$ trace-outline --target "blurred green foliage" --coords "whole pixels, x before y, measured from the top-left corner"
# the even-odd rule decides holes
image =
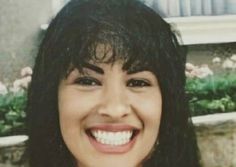
[[[8,93],[4,95],[0,95],[0,136],[15,135],[21,134],[25,134],[26,129],[25,122],[26,115],[25,111],[26,103],[26,91],[12,92],[9,91]]]
[[[208,76],[208,77],[202,79],[196,78],[191,78],[193,79],[188,78],[186,84],[186,91],[189,102],[190,109],[193,116],[210,114],[215,113],[219,113],[236,111],[236,74],[234,73],[224,73],[226,74]]]

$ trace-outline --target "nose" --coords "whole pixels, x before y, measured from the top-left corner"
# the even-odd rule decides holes
[[[131,107],[128,101],[127,96],[125,92],[125,90],[118,89],[113,87],[108,90],[106,90],[104,91],[104,95],[102,98],[102,102],[98,110],[99,115],[103,116],[104,117],[109,117],[113,119],[120,119],[129,115],[131,111]]]

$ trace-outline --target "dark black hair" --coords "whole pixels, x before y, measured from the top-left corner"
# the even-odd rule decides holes
[[[144,166],[151,167],[199,167],[199,160],[197,144],[195,135],[191,121],[185,94],[185,67],[186,55],[182,52],[175,35],[171,29],[171,26],[167,23],[156,13],[151,9],[140,2],[135,0],[71,0],[59,13],[51,22],[40,47],[35,63],[33,76],[28,96],[28,106],[27,111],[29,127],[29,155],[31,167],[75,167],[74,158],[67,148],[62,138],[59,125],[58,106],[58,86],[60,82],[73,67],[81,70],[86,62],[90,61],[112,63],[119,59],[124,61],[123,68],[127,70],[135,68],[144,68],[153,72],[158,79],[162,95],[163,103],[161,125],[158,139],[159,143],[155,148],[150,158],[146,160]],[[99,44],[103,44],[104,48],[112,48],[112,56],[106,59],[106,51],[102,58],[96,55],[96,49]]]

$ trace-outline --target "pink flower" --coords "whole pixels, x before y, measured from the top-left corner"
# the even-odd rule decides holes
[[[234,54],[229,58],[233,61],[236,62],[236,54]]]
[[[26,76],[26,77],[19,79],[15,80],[13,84],[13,88],[14,92],[17,91],[18,91],[23,88],[26,89],[27,89],[30,83],[32,78],[30,77],[32,76]]]
[[[191,73],[187,71],[185,71],[185,73],[186,77],[190,78],[194,78],[194,75]]]
[[[215,57],[212,59],[212,63],[217,64],[221,62],[221,59],[219,57]]]
[[[31,68],[32,67],[27,66],[29,67],[25,67],[21,69],[21,76],[23,77],[27,76],[31,76],[33,72]]]
[[[186,69],[185,73],[186,77],[192,78],[196,77],[197,78],[204,78],[210,75],[213,75],[213,71],[211,70],[210,69],[207,64],[204,64],[200,66],[202,67],[194,66],[194,65],[190,63],[186,63]]]
[[[27,76],[21,79],[21,87],[27,89],[31,81],[32,77],[31,76]]]
[[[232,69],[236,68],[236,62],[235,64],[232,60],[228,59],[227,59],[223,62],[222,67],[225,69]]]
[[[21,90],[22,90],[21,83],[22,82],[21,79],[18,79],[13,82],[13,86],[10,90],[13,92],[17,92]]]
[[[187,71],[191,71],[195,69],[196,68],[193,64],[189,63],[185,63],[187,64],[185,66]]]
[[[200,68],[199,67],[196,71],[196,77],[200,78],[204,78],[210,75],[213,75],[213,71],[211,70],[210,69],[207,64],[202,65]]]

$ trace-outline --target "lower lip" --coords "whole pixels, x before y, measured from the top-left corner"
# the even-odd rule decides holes
[[[138,133],[134,138],[127,143],[123,145],[118,146],[103,144],[99,142],[93,138],[91,136],[87,135],[91,144],[95,147],[95,149],[99,151],[99,152],[113,154],[122,154],[127,152],[131,150],[134,145],[138,135]]]

